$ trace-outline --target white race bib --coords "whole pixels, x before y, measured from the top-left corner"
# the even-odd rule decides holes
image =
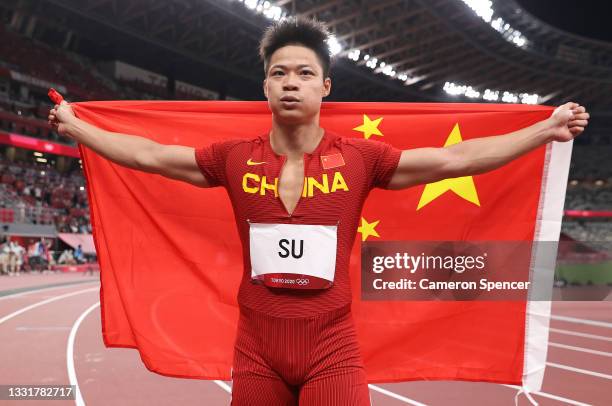
[[[333,284],[336,264],[337,232],[337,226],[292,224],[276,224],[254,223],[249,222],[250,255],[251,263],[251,276],[253,280],[262,281],[266,285],[272,287],[303,289],[315,289],[328,288]]]

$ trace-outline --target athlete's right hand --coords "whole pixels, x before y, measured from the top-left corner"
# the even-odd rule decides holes
[[[61,135],[70,136],[67,132],[67,128],[68,124],[72,122],[76,117],[70,105],[66,101],[62,101],[59,105],[56,104],[53,109],[50,110],[48,118],[48,122],[51,127]]]

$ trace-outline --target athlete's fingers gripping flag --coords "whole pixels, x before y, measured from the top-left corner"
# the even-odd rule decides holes
[[[423,379],[451,379],[512,383],[539,389],[545,361],[549,309],[544,302],[426,302],[403,301],[367,302],[360,299],[360,248],[362,241],[385,240],[494,240],[533,241],[558,239],[571,144],[548,144],[490,173],[453,179],[399,191],[374,190],[366,202],[351,258],[353,308],[369,382],[383,382]],[[243,257],[230,203],[223,188],[199,189],[184,183],[119,167],[81,146],[88,185],[95,241],[102,271],[102,326],[105,345],[137,348],[148,369],[166,375],[212,379],[229,379],[238,313],[236,294],[243,270]],[[448,146],[466,139],[512,132],[548,117],[554,109],[542,106],[482,104],[323,103],[320,126],[339,134],[385,142],[401,149]],[[195,102],[123,101],[76,103],[72,104],[79,118],[110,131],[144,136],[161,143],[200,147],[223,139],[252,137],[268,132],[272,121],[266,102]],[[544,282],[552,283],[551,265],[535,258],[538,275],[544,275]],[[342,156],[328,156],[323,166],[342,169]]]

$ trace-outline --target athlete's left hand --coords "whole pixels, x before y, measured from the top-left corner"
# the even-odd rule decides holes
[[[583,132],[585,128],[588,124],[588,120],[590,116],[585,107],[573,102],[569,102],[556,108],[552,114],[549,120],[551,124],[550,135],[552,141],[566,142],[571,140]]]

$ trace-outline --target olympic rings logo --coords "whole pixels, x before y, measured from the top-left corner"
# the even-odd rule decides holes
[[[297,285],[299,285],[304,286],[309,284],[309,279],[296,279],[295,281]]]

